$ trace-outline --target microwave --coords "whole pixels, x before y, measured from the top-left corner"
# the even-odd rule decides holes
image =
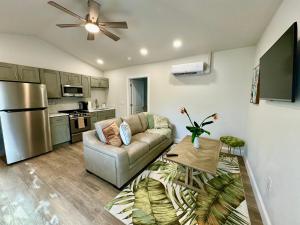
[[[83,97],[83,88],[82,86],[68,85],[62,85],[62,93],[64,97]]]

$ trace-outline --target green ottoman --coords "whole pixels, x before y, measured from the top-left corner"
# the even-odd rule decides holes
[[[240,156],[241,154],[241,148],[244,147],[245,143],[245,141],[239,138],[231,136],[223,136],[220,138],[220,142],[221,140],[222,144],[224,144],[228,146],[228,153],[234,153],[235,148],[238,148],[240,152]]]

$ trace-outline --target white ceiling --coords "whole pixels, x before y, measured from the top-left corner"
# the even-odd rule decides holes
[[[63,29],[55,27],[55,23],[75,23],[77,20],[47,4],[47,0],[0,0],[0,32],[34,35],[85,61],[103,70],[107,70],[152,62],[167,60],[220,50],[242,47],[256,44],[277,8],[283,0],[184,0],[97,0],[102,4],[101,17],[105,21],[128,21],[129,30],[115,29],[109,29],[122,38],[116,43],[102,34],[98,34],[95,41],[87,41],[85,28],[69,28]],[[84,17],[87,11],[87,0],[55,0],[60,4]],[[175,50],[172,46],[172,41],[179,37],[183,43],[182,48]],[[144,57],[139,54],[140,47],[146,47],[149,51],[149,55]],[[99,65],[95,62],[98,57],[104,60],[104,65]],[[128,61],[129,55],[133,60]]]

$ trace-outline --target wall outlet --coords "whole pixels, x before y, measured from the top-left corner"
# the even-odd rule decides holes
[[[271,190],[272,188],[272,180],[270,176],[269,175],[266,179],[266,191],[268,194]]]

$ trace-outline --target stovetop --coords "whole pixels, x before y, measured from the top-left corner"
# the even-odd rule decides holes
[[[88,117],[90,116],[90,112],[89,114],[86,110],[76,109],[72,109],[74,110],[62,110],[58,112],[63,113],[69,114],[70,118],[79,117]]]

